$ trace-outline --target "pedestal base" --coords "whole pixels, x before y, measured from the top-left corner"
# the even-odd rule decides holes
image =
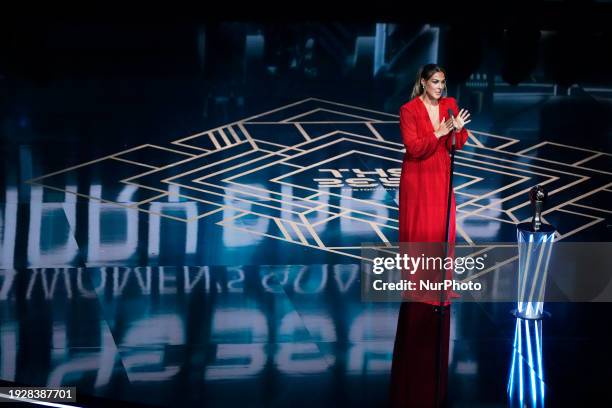
[[[551,316],[552,315],[548,312],[544,311],[542,313],[537,316],[530,316],[523,313],[518,312],[518,309],[513,309],[511,312],[515,317],[526,320],[541,320],[544,318],[550,318]]]

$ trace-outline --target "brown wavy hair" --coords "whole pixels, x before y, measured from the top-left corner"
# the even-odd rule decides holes
[[[443,68],[436,64],[427,64],[420,67],[417,73],[415,83],[412,90],[411,99],[412,99],[423,94],[424,90],[421,85],[421,79],[428,81],[434,74],[439,72],[443,73],[446,78],[446,72]]]

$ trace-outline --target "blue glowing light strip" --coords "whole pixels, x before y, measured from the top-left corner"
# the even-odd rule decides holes
[[[528,365],[530,369],[531,389],[532,398],[534,406],[536,406],[536,393],[537,393],[535,381],[535,371],[533,367],[533,359],[531,347],[531,337],[529,329],[529,322],[525,319],[526,340],[528,352],[528,359],[529,363]]]

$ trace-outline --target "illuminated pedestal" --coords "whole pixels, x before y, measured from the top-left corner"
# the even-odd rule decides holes
[[[538,231],[534,231],[531,223],[520,223],[517,228],[517,236],[519,252],[518,290],[518,307],[516,311],[516,316],[525,319],[540,319],[543,314],[543,302],[545,291],[549,263],[554,241],[555,228],[548,224],[542,224]]]
[[[507,390],[510,407],[544,407],[546,386],[544,380],[544,371],[542,355],[542,320],[528,320],[517,318],[513,345],[511,365],[509,375]]]

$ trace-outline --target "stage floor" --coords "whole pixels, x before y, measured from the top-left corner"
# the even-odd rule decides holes
[[[399,303],[363,303],[360,285],[361,246],[364,242],[386,245],[397,241],[399,173],[403,154],[397,115],[343,101],[307,97],[200,132],[171,138],[139,134],[135,143],[123,138],[42,141],[35,139],[3,149],[6,174],[0,204],[0,316],[0,378],[3,382],[37,386],[74,386],[102,407],[111,401],[158,406],[337,406],[384,406],[388,402],[389,378]],[[508,134],[493,133],[484,118],[470,129],[473,135],[456,159],[457,241],[463,243],[516,242],[516,224],[530,218],[528,191],[538,183],[550,193],[544,220],[558,227],[557,241],[611,241],[612,155],[579,139],[573,145],[514,130]],[[551,403],[582,401],[587,397],[605,400],[611,371],[609,303],[547,303],[551,316],[540,322],[530,354],[516,353],[518,328],[511,303],[460,303],[452,306],[448,394],[452,406],[506,406],[509,381],[518,371],[527,373],[524,395]]]

